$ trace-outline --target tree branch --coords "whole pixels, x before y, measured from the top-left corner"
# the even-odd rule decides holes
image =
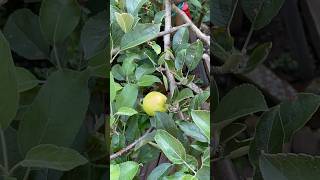
[[[135,141],[126,147],[115,153],[111,155],[110,156],[110,160],[112,160],[124,154],[132,149],[142,140],[150,133],[152,132],[154,128],[152,127],[148,129],[145,134]]]
[[[172,9],[179,15],[180,15],[185,22],[186,23],[190,24],[191,29],[195,32],[198,38],[202,40],[209,46],[210,46],[210,36],[208,36],[202,32],[201,31],[189,18],[187,15],[174,4],[172,4]]]

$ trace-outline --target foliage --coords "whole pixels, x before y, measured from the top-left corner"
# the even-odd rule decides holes
[[[201,108],[202,104],[209,100],[209,88],[200,94],[196,94],[192,89],[186,87],[189,83],[198,81],[192,73],[202,59],[204,48],[203,42],[199,40],[193,43],[189,43],[189,28],[180,28],[172,37],[172,49],[163,50],[161,42],[163,37],[158,37],[161,28],[164,24],[164,11],[160,10],[157,4],[143,0],[133,1],[115,1],[111,3],[111,49],[112,57],[111,62],[110,89],[112,93],[110,105],[111,109],[110,122],[111,154],[119,152],[141,137],[143,138],[133,149],[112,159],[110,173],[114,175],[113,180],[121,179],[122,172],[117,167],[126,162],[134,161],[142,165],[140,169],[159,157],[161,151],[170,162],[160,164],[149,174],[148,179],[208,179],[209,169],[209,149],[208,144],[210,140],[210,112]],[[152,91],[162,92],[167,98],[160,99],[167,99],[168,112],[156,112],[154,116],[149,116],[144,110],[146,105],[142,103],[143,98]],[[172,95],[168,95],[170,83],[165,71],[167,66],[173,75],[178,86]],[[202,6],[200,1],[192,1],[191,6]],[[131,171],[128,176],[139,176],[138,171]],[[151,108],[157,108],[158,104],[154,104]],[[162,6],[162,0],[158,3]],[[152,132],[146,131],[148,128]],[[197,145],[192,148],[192,144]]]
[[[302,93],[298,94],[294,99],[285,101],[272,107],[267,106],[263,93],[251,85],[242,85],[233,89],[223,97],[215,108],[212,126],[214,130],[212,133],[215,147],[212,153],[214,157],[214,163],[217,164],[221,161],[227,160],[235,162],[245,163],[247,156],[254,170],[253,180],[290,179],[303,179],[310,180],[319,179],[320,175],[319,170],[319,162],[318,157],[314,157],[307,155],[293,154],[287,153],[286,147],[291,143],[293,135],[306,124],[318,109],[320,104],[318,95]],[[265,60],[272,48],[272,43],[267,43],[259,44],[253,49],[248,49],[248,44],[254,31],[265,27],[276,16],[284,1],[262,0],[231,0],[226,1],[214,0],[212,4],[211,22],[217,27],[213,30],[213,45],[212,52],[219,59],[222,64],[220,73],[231,72],[237,74],[244,74],[249,73]],[[237,5],[241,7],[247,17],[252,23],[250,31],[242,49],[237,49],[234,44],[235,39],[230,34],[230,25]],[[247,127],[243,120],[250,117],[258,119],[253,136],[243,136],[243,132]],[[218,170],[214,175],[221,173]],[[215,96],[219,98],[217,92]]]
[[[81,174],[86,176],[90,179],[101,179],[106,171],[106,155],[108,151],[104,134],[105,111],[103,98],[107,91],[106,85],[107,69],[107,30],[106,25],[108,20],[104,9],[94,7],[89,3],[84,4],[74,0],[44,0],[32,2],[25,1],[24,8],[14,8],[9,4],[14,2],[9,2],[2,7],[1,13],[5,12],[9,15],[0,33],[0,59],[1,63],[0,70],[1,80],[0,111],[1,127],[0,131],[1,139],[1,175],[6,179],[28,179],[45,179],[49,177],[53,179],[66,179],[75,178]],[[107,8],[107,3],[101,3],[100,4]]]

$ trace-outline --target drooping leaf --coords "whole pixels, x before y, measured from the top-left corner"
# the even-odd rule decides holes
[[[176,164],[183,164],[186,160],[186,153],[185,149],[179,140],[174,137],[164,130],[157,130],[157,132],[154,138],[156,142],[159,146],[160,148],[166,156],[170,161]]]
[[[134,85],[129,84],[125,85],[123,89],[122,89],[120,93],[116,98],[116,108],[118,109],[122,107],[126,107],[133,108],[136,102],[138,94],[138,90],[136,86]]]
[[[137,111],[131,108],[127,107],[123,107],[119,108],[117,113],[115,114],[120,115],[131,116],[138,113]]]
[[[0,87],[0,124],[2,129],[6,129],[8,127],[15,116],[18,108],[19,97],[18,92],[18,85],[16,75],[16,69],[13,62],[9,45],[2,33],[0,30],[0,64],[1,62],[0,71],[0,81],[2,85]]]
[[[46,168],[63,171],[68,171],[78,166],[86,164],[89,161],[76,151],[75,150],[63,147],[59,147],[54,145],[48,144],[42,144],[33,148],[28,151],[25,158],[21,163],[22,166],[25,167]]]
[[[151,86],[155,83],[160,82],[162,81],[156,76],[152,75],[144,75],[139,79],[138,83],[137,81],[138,86],[143,86],[141,87],[148,86],[146,87]]]
[[[210,113],[209,111],[199,110],[192,110],[191,113],[192,119],[202,132],[207,138],[210,142]]]
[[[193,138],[198,141],[203,142],[208,142],[208,140],[204,134],[203,136],[203,134],[199,128],[193,123],[187,122],[183,122],[179,123],[180,130],[181,129],[184,133],[184,134]]]
[[[148,41],[151,40],[156,37],[160,30],[160,24],[137,24],[135,28],[131,31],[123,35],[122,39],[121,40],[121,50],[125,50],[130,48],[135,47]]]
[[[31,60],[46,59],[49,57],[49,46],[42,34],[40,27],[39,19],[37,15],[33,14],[29,9],[19,9],[12,13],[9,18],[4,28],[4,33],[11,46],[12,50],[19,54],[21,56]]]
[[[116,20],[119,25],[124,32],[126,33],[130,31],[131,31],[132,28],[134,23],[134,18],[131,14],[125,13],[120,13],[122,14],[115,12],[115,14]]]
[[[220,124],[218,125],[224,127],[227,125],[231,123],[238,118],[251,114],[262,111],[266,111],[268,108],[267,106],[263,95],[258,89],[251,85],[242,85],[238,87],[237,87],[232,90],[225,96],[222,99],[214,114],[215,114],[215,123]]]
[[[28,111],[25,114],[20,124],[18,134],[18,140],[20,147],[20,151],[24,154],[33,147],[42,144],[56,144],[54,145],[69,147],[73,142],[80,128],[85,117],[89,102],[89,92],[88,85],[89,73],[88,71],[78,72],[67,70],[55,72],[49,77],[45,85],[41,89]]]
[[[76,0],[43,0],[41,4],[40,11],[40,23],[42,31],[46,38],[51,44],[56,43],[62,43],[72,32],[77,26],[80,19],[80,8]]]

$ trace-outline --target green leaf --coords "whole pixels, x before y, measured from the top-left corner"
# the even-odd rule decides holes
[[[317,110],[319,108],[320,102],[320,96],[312,94],[307,94],[301,93],[303,94],[298,94],[298,95],[295,100],[290,101],[286,101],[280,104],[280,113],[283,124],[285,136],[285,142],[289,142],[290,141],[293,134],[303,127],[309,121],[312,116]]]
[[[279,106],[277,106],[264,113],[260,118],[260,119],[256,127],[256,130],[254,138],[250,146],[249,154],[249,158],[252,164],[255,168],[258,168],[259,162],[259,158],[261,154],[261,150],[267,153],[273,153],[271,154],[283,152],[282,151],[282,149],[284,141],[284,133],[280,115],[280,110]]]
[[[155,83],[160,82],[162,81],[156,76],[152,75],[144,75],[139,79],[138,83],[137,81],[138,86],[143,86],[141,87],[147,86],[151,86]]]
[[[134,23],[134,18],[131,14],[125,13],[120,13],[122,14],[115,12],[115,14],[116,20],[119,25],[124,32],[126,33],[130,31],[131,31],[132,28]]]
[[[55,72],[49,77],[45,85],[40,90],[37,96],[24,116],[20,124],[18,134],[18,140],[20,147],[20,151],[24,154],[33,147],[40,144],[52,144],[69,147],[73,142],[83,122],[89,103],[89,92],[88,85],[89,73],[88,71],[78,72],[67,70]]]
[[[124,87],[120,93],[116,98],[116,108],[118,109],[122,107],[126,107],[133,108],[136,102],[138,94],[138,90],[136,86],[134,85],[128,84],[124,86]]]
[[[139,170],[139,164],[135,162],[131,161],[129,161],[119,164],[120,168],[120,175],[119,180],[131,180],[135,177]]]
[[[112,164],[110,166],[110,179],[113,180],[119,180],[120,174],[120,168],[119,164],[114,164],[116,165]]]
[[[156,142],[159,146],[160,148],[169,160],[175,164],[181,164],[185,163],[186,159],[186,153],[185,149],[179,140],[174,137],[164,130],[157,130],[157,132],[154,138]]]
[[[179,103],[180,102],[184,100],[189,98],[194,97],[192,90],[188,88],[186,88],[180,91],[175,99],[175,102]]]
[[[115,85],[116,84],[113,77],[113,75],[110,71],[110,102],[113,102],[116,96],[116,91],[117,93]]]
[[[266,43],[258,45],[253,51],[244,70],[243,69],[243,73],[248,73],[255,69],[258,66],[264,62],[267,58],[272,48],[272,43],[270,42],[268,43]]]
[[[192,119],[202,132],[207,138],[209,142],[210,140],[210,113],[209,111],[199,110],[192,110],[191,113]]]
[[[201,158],[202,163],[202,167],[205,166],[210,167],[210,147],[207,147],[203,153],[202,157]]]
[[[245,130],[246,130],[247,126],[245,124],[239,123],[233,123],[229,125],[223,129],[221,133],[220,138],[221,143],[225,144],[226,143],[240,134]]]
[[[94,16],[89,18],[89,20],[85,23],[81,32],[81,45],[83,49],[84,53],[84,57],[87,61],[88,60],[100,54],[104,51],[107,51],[108,38],[109,34],[108,34],[106,22],[108,18],[107,13],[106,11],[103,11]],[[107,61],[106,55],[104,55],[103,58],[103,62]],[[102,64],[101,62],[99,65]]]
[[[233,89],[225,96],[224,96],[215,112],[215,118],[214,116],[215,121],[219,126],[224,127],[241,117],[262,111],[266,111],[268,108],[267,106],[263,95],[258,89],[251,85],[242,85]]]
[[[166,175],[168,175],[169,171],[172,166],[172,164],[168,163],[163,163],[159,165],[154,169],[152,171],[148,177],[147,180],[161,180],[162,177]]]
[[[153,40],[150,44],[152,48],[156,53],[158,56],[161,52],[161,46],[159,45],[154,41]]]
[[[189,108],[189,110],[200,110],[202,104],[207,101],[207,100],[210,96],[210,92],[208,91],[203,91],[202,93],[195,95],[193,99],[191,101]]]
[[[155,14],[154,19],[154,24],[161,24],[163,19],[164,19],[165,15],[165,11],[163,10],[161,11],[159,11]]]
[[[180,45],[185,44],[189,42],[189,32],[188,28],[184,27],[182,28],[180,28],[174,35],[172,40],[172,44],[173,50],[176,50]]]
[[[184,133],[184,134],[193,138],[198,141],[203,142],[208,142],[207,137],[203,135],[201,131],[194,123],[186,122],[182,122],[178,124],[180,128]]]
[[[319,179],[320,175],[320,157],[313,157],[308,155],[286,154],[263,154],[260,159],[260,169],[262,173],[264,180],[315,180]]]
[[[120,108],[119,108],[117,113],[115,114],[120,115],[131,116],[138,113],[136,110],[128,107],[122,107]]]
[[[124,75],[128,77],[129,76],[133,75],[137,65],[136,66],[135,59],[138,59],[138,56],[135,54],[127,54],[123,61],[122,67],[122,71],[124,74]]]
[[[175,68],[178,70],[182,70],[184,66],[186,60],[187,50],[188,49],[183,49],[179,51],[176,53],[175,62],[174,60],[175,64]]]
[[[210,180],[210,167],[209,167],[203,166],[205,167],[202,167],[197,171],[196,176],[199,180]]]
[[[190,0],[190,3],[198,8],[201,8],[202,6],[199,0]]]
[[[137,24],[135,28],[132,31],[125,34],[123,36],[121,40],[121,50],[125,50],[130,48],[135,47],[146,42],[155,38],[160,31],[160,24]]]
[[[150,74],[154,73],[156,69],[151,64],[147,64],[145,63],[140,66],[136,68],[135,75],[136,79],[138,80],[144,75]]]
[[[31,89],[37,86],[38,85],[38,81],[36,77],[30,72],[26,69],[21,67],[17,67],[16,69],[16,73],[18,84],[18,92],[20,93]]]
[[[211,16],[211,22],[217,26],[224,27],[226,27],[232,15],[233,7],[234,9],[235,0],[213,0],[212,4],[211,2],[211,7],[210,7],[212,11]]]
[[[187,49],[185,62],[189,70],[190,71],[194,70],[202,59],[203,53],[203,45],[202,41],[198,40],[197,41],[190,45]]]
[[[175,137],[179,136],[178,135],[178,129],[174,121],[167,113],[161,112],[156,112],[155,115],[154,120],[152,122],[154,127],[158,128],[156,129],[161,129],[165,130]]]
[[[41,4],[40,11],[40,23],[42,31],[46,38],[51,44],[56,43],[61,43],[71,34],[78,24],[80,17],[80,8],[76,0],[43,0]]]
[[[242,10],[243,8],[244,12],[253,24],[253,25],[256,31],[264,27],[270,23],[273,18],[277,15],[285,0],[241,0]]]
[[[59,147],[54,145],[48,144],[41,144],[31,149],[27,152],[25,159],[20,163],[24,167],[45,168],[46,168],[63,171],[68,171],[75,168],[76,167],[88,163],[88,160],[86,159],[76,151],[75,150],[63,147]]]
[[[128,12],[129,13],[134,15],[138,15],[137,14],[143,5],[147,2],[149,1],[146,0],[126,0],[126,8]]]
[[[21,56],[32,60],[43,59],[47,59],[49,56],[49,46],[42,35],[38,16],[34,14],[28,9],[18,9],[12,13],[8,19],[6,24],[4,28],[4,33],[6,37],[9,42],[12,49],[14,51]]]
[[[8,127],[15,116],[18,108],[19,96],[18,91],[18,87],[16,75],[16,71],[9,46],[1,31],[0,32],[0,64],[1,62],[0,71],[0,81],[2,85],[0,87],[0,123],[1,127],[3,130],[7,128]]]

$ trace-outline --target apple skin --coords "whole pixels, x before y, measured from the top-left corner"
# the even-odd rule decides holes
[[[166,100],[167,102],[167,97],[161,93],[159,92],[153,91],[149,93],[144,97],[142,106],[145,112],[150,116],[154,116],[156,112],[165,112],[167,111],[167,107]]]

